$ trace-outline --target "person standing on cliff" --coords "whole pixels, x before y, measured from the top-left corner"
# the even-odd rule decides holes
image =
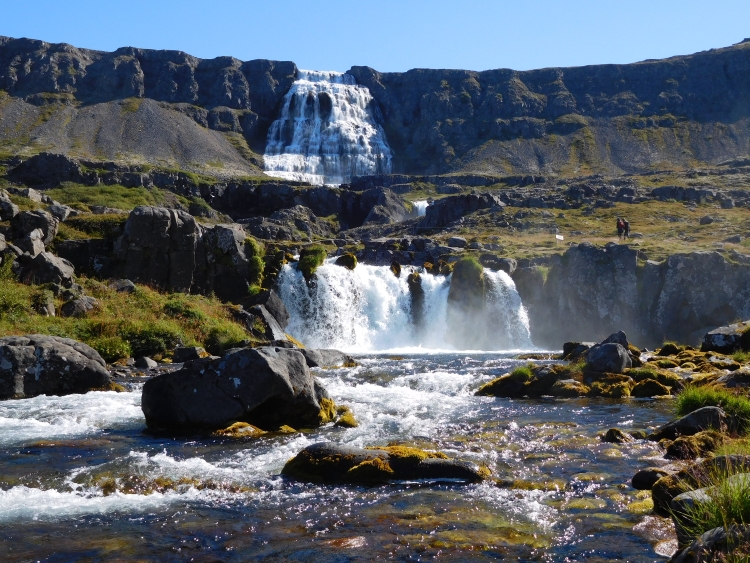
[[[625,222],[621,217],[617,217],[617,224],[616,222],[618,237],[621,241],[622,240],[624,231],[625,229]]]
[[[623,219],[624,228],[623,229],[623,238],[628,239],[629,239],[630,227],[629,222],[625,219]]]

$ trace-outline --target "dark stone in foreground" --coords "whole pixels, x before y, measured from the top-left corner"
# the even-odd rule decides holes
[[[62,395],[84,393],[94,389],[105,390],[113,389],[112,382],[104,361],[96,351],[87,345],[71,339],[44,335],[29,335],[0,338],[0,399],[31,397],[44,394],[49,395]]]
[[[308,367],[321,367],[325,368],[336,367],[344,367],[353,364],[354,360],[346,354],[338,350],[332,349],[301,349],[300,351],[304,356]]]
[[[648,467],[650,468],[643,469],[637,472],[633,477],[631,481],[633,488],[640,490],[651,490],[656,482],[663,477],[664,477],[670,474],[668,472],[656,467]]]
[[[326,443],[319,443],[307,447],[285,465],[282,474],[302,481],[332,483],[380,483],[397,480],[411,480],[415,479],[434,480],[457,480],[467,482],[480,482],[486,475],[473,463],[449,459],[443,454],[435,454],[412,448],[399,446],[380,449],[365,449]]]
[[[316,383],[307,366],[304,357],[298,350],[269,347],[232,350],[219,360],[209,358],[188,362],[178,371],[158,376],[146,382],[143,389],[142,409],[150,428],[179,430],[198,429],[220,429],[238,421],[247,422],[264,429],[275,429],[284,424],[296,428],[320,425],[321,400],[330,401],[325,390]]]

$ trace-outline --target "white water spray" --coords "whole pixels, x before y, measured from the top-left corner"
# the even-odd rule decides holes
[[[319,185],[348,183],[353,176],[390,173],[392,153],[382,128],[377,122],[373,108],[375,103],[368,89],[356,83],[352,75],[335,72],[299,70],[297,78],[284,98],[281,114],[269,129],[264,160],[266,173],[271,176]]]
[[[421,285],[424,292],[422,323],[414,323],[411,298],[406,278],[408,274],[406,267],[398,279],[388,267],[360,264],[352,271],[334,264],[329,260],[317,270],[315,282],[308,284],[293,265],[285,265],[279,277],[279,293],[291,315],[287,331],[310,347],[337,348],[353,351],[370,351],[415,348],[444,350],[453,348],[449,341],[447,318],[450,277],[421,274]],[[489,285],[487,315],[494,332],[490,350],[528,349],[532,347],[527,316],[511,278],[506,273],[485,271]]]
[[[427,200],[417,200],[412,202],[413,205],[416,212],[417,216],[426,216],[426,210],[429,204]]]

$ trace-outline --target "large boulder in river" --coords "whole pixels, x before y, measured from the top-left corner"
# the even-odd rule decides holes
[[[632,361],[626,348],[620,344],[611,342],[590,348],[587,357],[587,369],[594,372],[621,373],[626,369],[632,367]]]
[[[311,374],[303,356],[298,350],[275,347],[233,350],[221,358],[189,361],[178,371],[160,375],[146,382],[143,389],[142,409],[150,428],[179,430],[224,428],[235,422],[247,422],[264,429],[275,429],[285,424],[294,428],[315,426],[329,421],[336,414],[331,412],[333,405],[325,390]]]
[[[105,362],[97,352],[86,344],[71,339],[44,335],[28,335],[0,338],[0,399],[31,397],[44,394],[49,395],[62,395],[82,393],[92,390],[109,390],[114,388]]]
[[[410,447],[400,446],[366,449],[327,443],[318,443],[305,448],[287,463],[283,469],[281,474],[306,482],[343,483],[382,483],[397,480],[454,480],[466,482],[479,482],[488,475],[473,463],[449,459],[445,454],[428,452]]]
[[[299,349],[304,356],[308,367],[319,367],[323,368],[344,367],[348,367],[354,365],[354,360],[346,354],[338,350],[332,349]]]
[[[720,407],[712,406],[707,406],[696,410],[676,420],[670,422],[662,426],[656,430],[649,436],[649,440],[658,441],[665,438],[670,440],[674,440],[679,436],[691,436],[706,430],[714,430],[721,431],[726,428],[728,420],[725,413]]]

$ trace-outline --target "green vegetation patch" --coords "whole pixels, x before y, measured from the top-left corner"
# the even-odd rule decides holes
[[[327,256],[327,251],[325,247],[321,245],[312,245],[302,249],[298,263],[297,268],[309,283],[317,268],[323,264]]]
[[[708,406],[720,406],[732,420],[731,429],[741,434],[746,434],[750,429],[750,400],[747,396],[736,393],[730,390],[707,386],[688,386],[677,395],[675,407],[677,415],[684,416],[700,408]]]
[[[164,193],[159,188],[125,187],[120,185],[102,186],[86,186],[66,182],[59,187],[46,191],[47,195],[63,204],[71,206],[82,205],[87,207],[94,206],[104,206],[129,211],[140,205],[157,206],[163,204],[165,197]],[[88,210],[86,207],[81,210]]]

